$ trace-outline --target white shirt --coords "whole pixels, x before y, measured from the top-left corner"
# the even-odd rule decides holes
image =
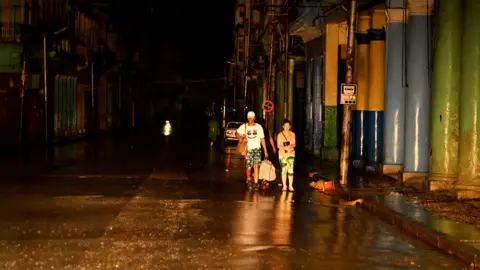
[[[237,129],[237,133],[241,135],[245,135],[245,130],[246,132],[247,144],[247,149],[250,150],[254,149],[261,148],[261,139],[265,138],[263,129],[261,125],[257,123],[256,122],[254,126],[250,126],[247,124],[243,124]]]

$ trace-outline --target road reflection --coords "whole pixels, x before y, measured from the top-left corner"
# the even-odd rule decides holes
[[[277,198],[273,223],[272,243],[276,245],[290,245],[291,243],[292,220],[292,204],[293,192],[282,192]]]

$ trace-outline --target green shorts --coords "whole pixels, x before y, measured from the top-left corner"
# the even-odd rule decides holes
[[[291,176],[295,175],[294,174],[294,168],[295,160],[295,156],[280,156],[279,159],[282,171],[282,174],[287,174]]]
[[[247,151],[246,160],[246,166],[247,168],[251,168],[254,166],[252,165],[257,165],[261,164],[262,160],[262,156],[261,148],[257,148],[255,149],[251,149]]]

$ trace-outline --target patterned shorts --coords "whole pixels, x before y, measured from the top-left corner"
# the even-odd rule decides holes
[[[282,171],[282,174],[287,174],[293,176],[294,174],[294,170],[295,156],[280,156],[279,159]]]
[[[250,149],[247,151],[246,162],[246,167],[248,168],[252,168],[254,164],[255,165],[259,165],[262,161],[262,156],[261,148],[257,148],[255,149]]]

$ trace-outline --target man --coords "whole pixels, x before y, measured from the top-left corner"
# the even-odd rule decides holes
[[[327,191],[331,191],[335,190],[334,182],[320,175],[317,171],[313,170],[311,170],[308,176],[310,180],[309,184],[311,188],[323,191],[323,192]]]
[[[255,113],[251,110],[247,115],[248,123],[242,125],[237,129],[236,133],[236,137],[240,140],[247,140],[247,152],[246,156],[247,178],[247,185],[249,189],[253,188],[258,190],[259,186],[258,182],[259,178],[259,166],[262,161],[262,147],[265,157],[268,158],[268,154],[266,145],[264,131],[261,125],[255,123]],[[252,169],[253,168],[254,181],[253,185],[252,183],[251,177]]]

